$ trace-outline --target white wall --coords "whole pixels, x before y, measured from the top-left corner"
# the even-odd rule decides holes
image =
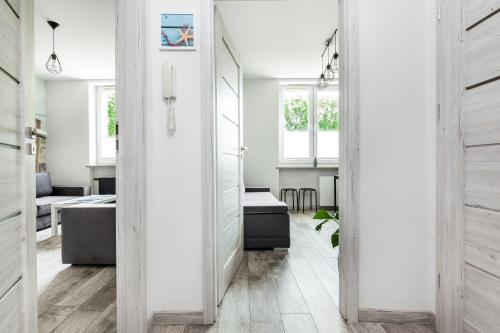
[[[416,0],[408,1],[392,0],[382,1],[360,0],[360,94],[361,102],[360,125],[361,226],[360,243],[360,307],[367,308],[435,311],[435,150],[435,11],[432,0]]]
[[[46,81],[47,121],[47,169],[51,174],[51,178],[54,185],[84,185],[89,184],[89,169],[86,167],[89,161],[88,118],[89,109],[88,106],[88,83],[85,81]]]
[[[254,187],[259,186],[270,187],[272,192],[275,196],[279,194],[279,172],[276,168],[279,163],[279,136],[278,132],[279,112],[279,88],[278,80],[244,80],[243,85],[243,101],[244,105],[243,112],[243,127],[244,145],[250,149],[245,153],[244,164],[244,182],[246,187]]]
[[[47,125],[46,122],[46,81],[42,79],[37,77],[35,80],[35,118],[41,120],[41,129],[46,130]]]
[[[179,311],[183,310],[202,311],[202,236],[201,157],[201,112],[200,55],[199,50],[183,52],[179,51],[172,52],[160,51],[160,13],[195,13],[195,36],[199,36],[198,24],[200,0],[166,1],[155,0],[146,2],[146,40],[147,44],[146,57],[146,106],[145,121],[146,135],[147,239],[148,267],[147,265],[148,315],[153,311]],[[172,135],[167,134],[166,121],[167,107],[163,101],[161,91],[161,64],[166,61],[172,61],[177,67],[177,93],[176,132]]]
[[[95,140],[91,135],[89,116],[91,103],[95,102],[89,99],[89,83],[99,81],[75,80],[59,80],[57,81],[40,81],[45,82],[46,98],[46,118],[48,135],[47,140],[47,169],[51,174],[53,185],[94,185],[91,180],[95,177],[115,177],[115,167],[97,167],[89,168],[88,164],[93,164],[92,160],[96,159],[89,155],[96,152],[92,144]]]
[[[360,0],[361,20],[360,32],[361,44],[361,168],[360,306],[384,309],[415,310],[434,310],[435,280],[435,203],[434,58],[434,13],[430,0],[384,1]],[[198,311],[202,309],[202,243],[201,162],[200,139],[201,124],[200,51],[184,52],[159,52],[159,19],[162,12],[193,12],[198,21],[201,0],[169,1],[154,0],[147,3],[146,98],[147,225],[148,257],[148,312],[185,310]],[[177,130],[171,137],[166,130],[166,107],[161,98],[160,65],[167,60],[175,63],[182,75],[178,75]]]

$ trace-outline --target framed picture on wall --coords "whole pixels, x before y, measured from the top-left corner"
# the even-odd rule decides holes
[[[194,14],[161,14],[161,50],[195,50],[194,20]]]

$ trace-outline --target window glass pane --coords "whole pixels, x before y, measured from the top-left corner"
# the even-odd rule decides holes
[[[100,158],[107,159],[112,159],[116,157],[115,143],[116,119],[115,96],[115,88],[106,88],[101,90],[99,110],[99,127],[98,131],[100,138],[99,137],[100,149]]]
[[[284,107],[283,113],[284,125],[283,151],[285,159],[298,158],[308,158],[310,155],[309,149],[310,145],[309,138],[309,90],[300,89],[294,89],[285,90],[283,103]]]
[[[338,92],[334,91],[318,91],[317,95],[318,99],[317,104],[318,141],[317,144],[317,158],[338,158],[339,154],[339,130],[338,107]]]

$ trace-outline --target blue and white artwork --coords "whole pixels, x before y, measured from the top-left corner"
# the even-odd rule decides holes
[[[161,43],[162,49],[177,49],[179,50],[194,49],[194,25],[193,14],[161,14]]]

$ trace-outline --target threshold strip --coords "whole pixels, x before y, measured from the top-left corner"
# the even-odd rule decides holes
[[[500,75],[493,78],[483,81],[467,87],[466,88],[467,91],[472,89],[477,88],[484,85],[495,82],[499,80],[500,80]]]
[[[480,25],[480,24],[494,16],[499,13],[500,13],[500,8],[498,8],[498,9],[492,12],[486,16],[470,26],[465,30],[468,31],[469,31]]]
[[[11,10],[13,12],[17,19],[20,19],[20,17],[16,10],[13,7],[8,0],[4,0],[7,5]]]

